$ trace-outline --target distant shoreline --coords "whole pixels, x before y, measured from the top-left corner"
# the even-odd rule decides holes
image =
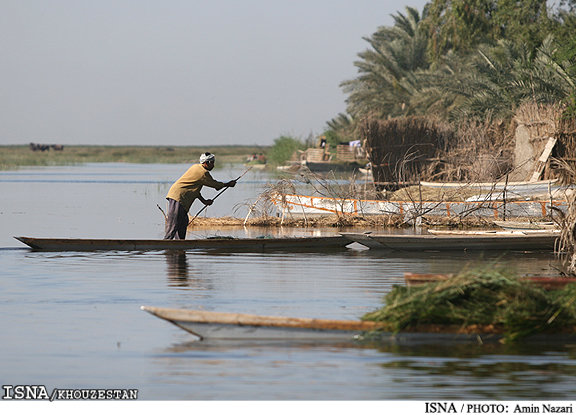
[[[30,145],[0,145],[0,170],[12,170],[20,167],[35,166],[67,165],[87,163],[110,162],[140,163],[147,164],[160,163],[164,164],[179,163],[192,163],[197,161],[199,156],[202,152],[209,151],[215,153],[219,163],[244,163],[248,156],[261,153],[265,155],[272,146],[242,145],[216,145],[194,146],[150,146],[74,145],[65,145],[61,148],[47,143],[43,145],[48,148],[43,151],[39,149],[33,150]]]

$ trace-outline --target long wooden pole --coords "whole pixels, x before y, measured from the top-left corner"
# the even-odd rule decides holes
[[[190,220],[189,224],[193,222],[196,218],[199,215],[210,205],[204,205],[202,209]],[[226,187],[220,191],[212,200],[214,201],[217,198],[225,191],[230,187]],[[236,182],[242,178],[246,173],[252,169],[252,167],[250,167],[236,179],[235,180]]]

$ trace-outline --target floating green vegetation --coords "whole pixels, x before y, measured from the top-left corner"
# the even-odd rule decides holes
[[[556,290],[547,290],[523,278],[514,275],[509,271],[488,266],[463,271],[452,278],[442,281],[423,284],[415,287],[397,286],[385,297],[386,305],[380,309],[365,315],[362,320],[380,321],[386,323],[387,329],[394,332],[413,331],[423,328],[439,330],[456,327],[462,332],[475,332],[498,333],[503,335],[503,341],[509,342],[534,334],[546,332],[573,332],[576,325],[576,284],[567,284],[564,288]]]

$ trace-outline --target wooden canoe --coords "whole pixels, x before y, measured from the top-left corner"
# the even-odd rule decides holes
[[[576,278],[559,276],[557,277],[545,277],[525,276],[524,279],[541,287],[547,290],[560,289],[564,288],[567,284],[576,283]],[[408,273],[409,272],[403,274],[407,286],[417,286],[425,283],[447,281],[455,275],[453,274],[430,274]]]
[[[281,339],[304,340],[353,340],[356,335],[379,328],[379,323],[366,321],[318,319],[272,316],[202,311],[142,306],[141,309],[155,316],[165,320],[190,333],[202,339]]]
[[[544,232],[522,233],[507,232],[495,233],[471,234],[423,234],[419,235],[411,234],[377,234],[355,233],[340,233],[346,238],[372,249],[381,249],[415,251],[432,250],[432,251],[467,250],[543,250],[553,251],[558,237],[558,233]]]
[[[397,345],[436,344],[443,345],[461,343],[475,343],[479,344],[500,342],[503,334],[492,326],[467,328],[457,325],[431,325],[419,327],[418,330],[410,330],[397,333],[386,331],[382,323],[368,321],[301,318],[215,312],[142,306],[141,309],[153,315],[169,322],[202,340],[229,341],[264,341],[309,342],[318,343],[322,342],[354,344],[358,342],[369,342],[388,343]],[[552,335],[546,334],[531,336],[524,341],[549,343],[553,341],[575,341],[574,333]]]
[[[280,238],[217,238],[178,240],[107,239],[44,238],[20,237],[14,237],[35,250],[52,251],[89,251],[106,250],[129,251],[166,250],[213,250],[246,251],[257,252],[271,250],[300,250],[342,248],[352,242],[341,236],[302,237]]]

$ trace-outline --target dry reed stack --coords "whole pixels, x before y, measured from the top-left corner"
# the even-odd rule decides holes
[[[469,121],[458,126],[454,139],[455,143],[449,149],[441,154],[439,160],[430,169],[430,179],[439,181],[484,182],[498,181],[506,175],[512,168],[513,162],[514,134],[509,124],[501,122],[477,122]]]
[[[518,110],[514,118],[517,124],[515,135],[514,164],[515,180],[527,180],[527,176],[538,167],[539,159],[550,140],[556,140],[551,153],[541,167],[542,173],[539,179],[559,179],[560,183],[569,184],[573,183],[574,177],[565,167],[569,166],[573,171],[576,166],[576,121],[572,118],[565,117],[563,105],[542,105],[531,103],[522,105]]]
[[[575,178],[572,172],[576,170],[576,120],[572,119],[562,119],[559,123],[559,127],[556,134],[557,142],[552,154],[553,158],[550,162],[550,167],[549,171],[554,172],[554,176],[558,178],[561,183],[566,184],[573,184]],[[557,163],[559,159],[564,163]]]
[[[559,179],[561,183],[572,183],[572,179],[565,171],[565,162],[576,169],[576,120],[563,118],[563,108],[559,106],[550,106],[528,103],[518,109],[513,119],[506,121],[467,122],[454,126],[424,117],[410,117],[385,120],[369,118],[359,123],[358,133],[365,141],[365,147],[373,169],[374,179],[384,188],[391,190],[421,180],[436,181],[487,182],[507,179],[511,181],[524,181],[544,179]],[[551,154],[541,162],[547,146],[551,145],[554,140]]]
[[[405,184],[422,180],[432,160],[438,159],[439,154],[449,148],[454,136],[452,132],[443,125],[424,117],[407,117],[387,120],[369,118],[359,123],[359,136],[365,139],[365,147],[373,170],[374,180],[383,188],[394,190]]]

